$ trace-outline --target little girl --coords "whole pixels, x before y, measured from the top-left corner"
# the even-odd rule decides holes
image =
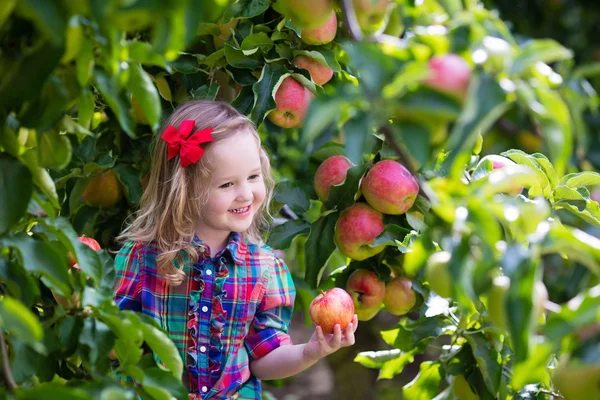
[[[179,106],[165,123],[165,129],[156,139],[148,184],[142,197],[140,209],[132,223],[119,238],[125,242],[116,259],[115,300],[120,309],[138,311],[153,318],[168,334],[177,347],[184,364],[183,382],[190,394],[189,399],[261,399],[261,379],[283,378],[299,373],[340,348],[354,344],[354,332],[358,326],[356,316],[344,331],[337,324],[333,335],[325,335],[318,325],[309,343],[292,345],[288,331],[294,305],[295,287],[285,262],[261,241],[260,233],[268,224],[268,211],[274,185],[269,162],[253,123],[226,103],[209,101],[192,101]]]

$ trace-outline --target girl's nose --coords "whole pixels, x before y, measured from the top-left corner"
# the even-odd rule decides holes
[[[252,190],[251,185],[247,184],[245,184],[240,187],[240,191],[238,194],[238,198],[242,201],[251,201],[253,197],[252,194]]]

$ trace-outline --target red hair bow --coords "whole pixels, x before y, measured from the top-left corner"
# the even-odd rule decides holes
[[[203,129],[191,135],[195,122],[194,120],[183,120],[179,129],[171,125],[166,128],[161,138],[168,143],[168,161],[179,154],[180,158],[180,164],[184,168],[199,161],[205,151],[199,144],[213,141],[215,139],[211,136],[212,128]]]

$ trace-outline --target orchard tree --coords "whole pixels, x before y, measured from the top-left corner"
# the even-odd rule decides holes
[[[356,362],[380,370],[379,379],[391,379],[418,356],[441,346],[438,356],[421,363],[419,375],[402,389],[403,399],[592,398],[600,397],[600,285],[600,240],[593,235],[600,223],[600,209],[590,191],[600,180],[587,161],[590,135],[598,135],[584,121],[597,110],[598,97],[587,79],[600,70],[597,65],[575,66],[571,51],[551,39],[532,39],[514,35],[496,13],[475,0],[374,1],[276,0],[128,2],[10,0],[0,4],[0,176],[3,183],[0,206],[1,356],[5,395],[17,398],[129,398],[128,389],[148,399],[188,398],[179,379],[183,366],[174,345],[157,325],[139,314],[118,310],[112,301],[114,239],[138,203],[147,178],[149,145],[165,115],[186,99],[205,98],[228,101],[254,121],[271,154],[278,182],[275,208],[276,222],[267,239],[274,248],[285,250],[298,290],[298,304],[307,311],[318,291],[337,287],[346,289],[362,322],[388,312],[398,323],[380,334],[387,347],[359,353]],[[119,375],[132,376],[141,386],[119,380]],[[503,147],[507,136],[522,149]],[[118,366],[110,364],[111,349],[118,358]]]

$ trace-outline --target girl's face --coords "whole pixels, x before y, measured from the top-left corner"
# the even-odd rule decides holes
[[[258,140],[250,133],[241,133],[230,138],[214,144],[207,152],[212,164],[211,180],[208,192],[208,201],[203,210],[203,217],[197,228],[199,237],[206,241],[225,240],[231,232],[245,232],[251,225],[255,215],[265,200],[266,194],[266,189],[262,174]]]

